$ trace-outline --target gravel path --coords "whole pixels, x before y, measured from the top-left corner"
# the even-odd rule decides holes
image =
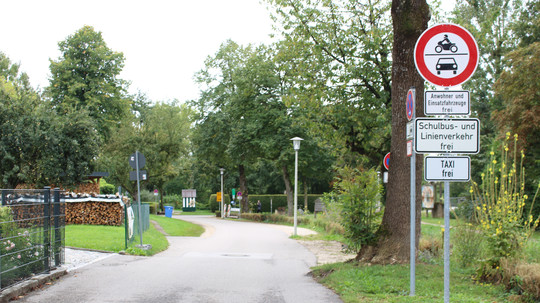
[[[62,267],[67,269],[68,272],[78,269],[89,264],[91,264],[118,254],[114,253],[102,252],[77,249],[69,248],[65,248],[65,264],[62,265]]]

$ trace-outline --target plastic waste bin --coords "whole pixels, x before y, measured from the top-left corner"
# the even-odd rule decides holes
[[[164,206],[165,210],[165,216],[171,218],[173,213],[173,207],[171,206]]]

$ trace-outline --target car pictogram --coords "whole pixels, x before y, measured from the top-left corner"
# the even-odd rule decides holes
[[[457,64],[454,58],[440,58],[437,63],[436,68],[437,74],[440,74],[442,70],[443,71],[453,71],[453,74],[456,74],[458,69]]]

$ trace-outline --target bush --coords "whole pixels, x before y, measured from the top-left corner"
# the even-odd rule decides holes
[[[256,207],[257,201],[261,200],[261,212],[273,212],[281,207],[285,209],[287,208],[287,195],[249,195],[250,211],[243,210],[244,213],[251,211],[255,211]],[[308,211],[313,214],[314,208],[315,200],[322,197],[322,195],[310,194],[308,196]],[[217,210],[219,207],[216,201],[216,194],[212,194],[208,201],[209,209],[213,211]],[[303,210],[304,206],[304,195],[298,195],[298,208]],[[230,198],[227,194],[225,197],[225,202],[226,204],[230,203]]]
[[[457,226],[452,229],[453,233],[452,237],[454,245],[452,252],[459,265],[463,268],[467,268],[477,263],[485,254],[485,245],[484,238],[478,230],[471,224],[466,224]]]
[[[107,184],[100,185],[100,194],[115,194],[116,190],[115,186],[111,184],[105,183]]]
[[[377,173],[374,169],[366,170],[348,167],[339,169],[337,176],[339,176],[334,184],[335,191],[325,195],[324,198],[326,204],[331,206],[331,209],[336,208],[336,214],[344,228],[348,247],[353,251],[359,251],[362,246],[374,244],[377,239],[377,231],[381,223],[383,211],[379,202],[382,188],[378,181]]]
[[[335,220],[331,220],[332,217],[327,215],[320,215],[315,219],[311,220],[311,225],[322,229],[325,230],[326,233],[331,234],[343,235],[345,234],[345,230],[343,226],[338,222]]]
[[[181,209],[183,206],[182,201],[182,197],[181,195],[171,194],[173,195],[169,195],[163,196],[163,201],[164,205],[168,205],[172,206],[176,209]]]
[[[265,213],[245,213],[241,215],[243,220],[244,219],[257,222],[276,223],[294,224],[294,218],[285,215]],[[306,216],[297,216],[297,224],[304,224],[309,225],[311,221],[311,218]]]
[[[42,271],[44,267],[42,259],[44,255],[44,248],[40,241],[41,232],[37,232],[31,228],[19,228],[17,224],[13,219],[11,207],[3,206],[0,209],[0,257],[1,285],[4,287],[13,284],[38,272]]]
[[[148,204],[149,206],[149,213],[154,215],[158,213],[159,207],[159,203],[157,202],[145,202],[142,204]]]
[[[501,261],[502,277],[502,281],[505,286],[509,290],[522,295],[526,301],[533,302],[540,302],[540,264],[531,264],[518,261],[509,261],[505,259]]]

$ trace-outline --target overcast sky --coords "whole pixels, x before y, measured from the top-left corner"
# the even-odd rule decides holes
[[[125,66],[120,78],[131,82],[130,92],[142,91],[153,101],[164,101],[176,99],[182,102],[191,99],[197,98],[199,89],[193,80],[194,74],[204,67],[205,58],[216,53],[221,43],[229,39],[241,44],[271,42],[272,23],[265,5],[256,0],[96,0],[89,1],[69,0],[14,0],[2,2],[2,15],[0,19],[0,52],[5,53],[14,63],[20,63],[22,71],[27,73],[33,86],[42,88],[48,86],[49,70],[49,59],[55,60],[59,57],[58,42],[62,41],[85,25],[93,26],[96,31],[100,31],[109,48],[118,52],[123,52],[125,57]]]
[[[152,101],[159,101],[177,99],[183,101],[197,97],[198,89],[193,80],[193,74],[203,68],[205,58],[215,53],[224,41],[231,39],[241,44],[270,42],[271,21],[265,6],[257,0],[155,0],[149,1],[127,0],[95,0],[89,1],[65,0],[18,0],[3,2],[0,20],[0,51],[6,54],[13,62],[21,64],[21,70],[27,73],[33,86],[42,88],[48,85],[49,69],[49,59],[55,59],[59,57],[58,43],[74,33],[85,25],[93,26],[96,31],[102,32],[105,41],[112,50],[125,53],[125,66],[120,78],[131,81],[130,92],[143,91]]]

